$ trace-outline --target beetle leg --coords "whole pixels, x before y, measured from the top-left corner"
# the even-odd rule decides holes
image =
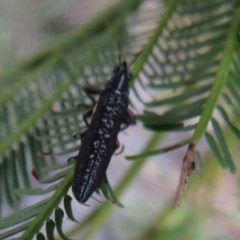
[[[83,115],[83,119],[87,127],[89,126],[89,124],[87,120],[90,116],[91,118],[92,112],[93,114],[93,109],[91,109],[84,114]],[[72,137],[76,138],[79,138],[79,136],[82,142],[84,135],[86,131],[83,132],[81,133],[82,132],[74,134],[74,136]]]
[[[92,102],[94,106],[96,104],[96,100],[94,99],[94,95],[98,95],[100,94],[102,90],[98,88],[93,86],[88,86],[90,87],[84,87],[83,90],[90,99]]]
[[[79,108],[90,108],[87,112],[83,114],[83,120],[87,127],[89,126],[89,121],[88,123],[87,119],[92,116],[95,104],[96,104],[96,101],[92,95],[98,95],[102,92],[101,91],[99,88],[93,87],[86,87],[82,89],[90,99],[92,102],[92,104],[90,105],[83,103],[78,105]],[[77,134],[75,134],[74,137],[76,137],[80,136],[80,139],[82,139],[81,133]]]
[[[83,88],[83,90],[89,98],[91,100],[91,104],[88,104],[84,103],[78,104],[78,108],[85,108],[83,109],[89,108],[93,108],[95,106],[96,102],[96,100],[95,100],[93,95],[97,95],[101,93],[98,91],[94,92],[96,91],[94,91],[90,88],[86,87],[87,88]]]
[[[89,121],[88,123],[87,119],[92,116],[95,104],[96,104],[96,100],[94,99],[93,95],[98,95],[102,92],[101,91],[99,88],[93,87],[87,87],[83,88],[83,90],[90,99],[92,102],[92,104],[90,105],[83,103],[78,105],[79,108],[90,108],[87,112],[83,114],[83,120],[87,127],[89,127]],[[78,133],[73,136],[76,137],[80,136],[81,141],[83,133]]]
[[[122,145],[120,151],[113,154],[116,156],[121,154],[124,150],[124,145]],[[115,151],[120,148],[120,144],[117,138]]]
[[[125,114],[124,113],[122,124],[124,125],[121,127],[121,131],[125,130],[127,128],[131,125],[136,124],[136,118],[133,112],[129,109],[128,109]]]
[[[89,124],[87,120],[88,118],[92,116],[93,112],[93,108],[91,109],[84,114],[83,115],[83,119],[87,127],[89,126]]]
[[[90,109],[88,108],[93,108],[94,105],[92,104],[81,103],[77,105],[77,108],[81,110]]]
[[[76,155],[76,156],[68,158],[67,161],[68,163],[72,163],[74,160],[76,163],[78,155]]]
[[[136,118],[132,111],[128,109],[124,115],[124,117],[122,123],[123,125],[120,130],[122,131],[129,127],[130,125],[135,124],[136,124]],[[114,155],[118,155],[120,154],[124,151],[124,147],[126,146],[122,145],[120,151],[115,153]],[[117,138],[115,151],[120,148],[120,145],[118,140]]]
[[[74,136],[75,138],[79,137],[81,140],[82,142],[84,137],[84,136],[86,132],[86,129],[84,132],[75,134]]]
[[[91,103],[90,104],[82,103],[77,105],[78,108],[83,109],[90,109],[94,108],[95,104],[96,106],[96,101],[94,97],[94,95],[98,95],[102,92],[101,91],[99,88],[93,87],[86,87],[82,89],[84,91],[91,101]]]

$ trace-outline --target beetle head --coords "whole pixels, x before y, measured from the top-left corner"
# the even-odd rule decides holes
[[[129,86],[129,82],[132,78],[132,76],[130,72],[129,71],[126,61],[124,61],[114,68],[112,77],[111,78],[106,85],[106,89],[108,89],[114,91],[118,94],[121,94],[128,95],[129,91],[128,90]]]

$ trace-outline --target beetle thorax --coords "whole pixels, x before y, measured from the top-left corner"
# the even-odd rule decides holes
[[[128,90],[129,86],[129,82],[131,79],[131,75],[129,72],[126,62],[125,61],[120,64],[114,69],[112,78],[109,81],[106,86],[106,90],[110,90],[120,95],[127,95],[128,97],[129,92]]]

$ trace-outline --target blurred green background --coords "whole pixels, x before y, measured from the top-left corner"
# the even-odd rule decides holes
[[[103,225],[98,233],[92,239],[100,240],[135,239],[160,239],[181,240],[185,239],[202,240],[235,240],[240,239],[239,182],[239,161],[236,161],[237,172],[234,174],[222,169],[209,151],[206,143],[200,142],[198,149],[201,153],[203,162],[199,174],[194,174],[190,179],[179,208],[172,210],[171,206],[175,193],[181,166],[181,161],[187,148],[182,148],[175,151],[158,156],[149,158],[144,167],[125,193],[119,198],[125,207],[121,209],[115,207],[110,216]],[[0,0],[0,74],[3,74],[56,41],[60,37],[92,19],[101,11],[117,2],[113,0],[102,0],[96,1],[76,0]],[[136,127],[129,129],[127,135],[122,134],[120,138],[127,146],[124,155],[131,155],[141,149],[142,140],[151,138],[151,133],[143,128],[141,124]],[[131,163],[124,160],[123,155],[113,160],[108,174],[113,184],[117,183],[124,171],[130,167]],[[91,207],[80,206],[77,202],[74,206],[77,219],[91,212]],[[238,143],[229,136],[227,141],[232,147],[233,159],[238,159],[239,152]],[[73,239],[78,239],[78,227],[66,219],[67,232],[73,233]],[[159,144],[163,146],[170,144],[174,136],[170,134],[163,138]],[[93,200],[90,205],[99,205]]]

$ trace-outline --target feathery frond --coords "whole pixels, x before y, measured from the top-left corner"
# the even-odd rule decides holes
[[[1,93],[0,100],[0,116],[0,173],[1,184],[0,191],[0,203],[1,209],[5,202],[11,207],[28,195],[44,197],[42,201],[13,213],[0,219],[0,240],[16,235],[23,239],[31,239],[35,236],[39,239],[54,239],[55,227],[61,239],[68,239],[63,227],[64,215],[76,222],[71,203],[71,198],[67,193],[72,184],[73,164],[67,161],[79,148],[79,139],[72,137],[83,131],[86,127],[81,117],[85,110],[82,106],[88,105],[89,101],[82,88],[89,84],[102,88],[118,59],[117,42],[121,42],[124,58],[132,62],[131,69],[134,79],[132,83],[131,106],[138,113],[138,119],[143,122],[144,126],[156,133],[143,152],[128,159],[137,159],[115,190],[118,196],[127,186],[144,164],[147,156],[159,154],[187,145],[188,149],[185,156],[177,193],[174,205],[178,205],[181,193],[188,177],[195,167],[196,145],[204,135],[222,167],[235,171],[235,166],[224,133],[223,127],[231,130],[239,140],[240,134],[238,120],[240,116],[239,111],[239,84],[238,80],[240,56],[238,44],[240,16],[240,2],[236,0],[227,1],[217,0],[196,2],[191,0],[152,1],[144,2],[139,0],[129,1],[123,0],[84,26],[77,29],[55,44],[6,74],[0,78]],[[84,220],[79,228],[92,221],[92,230],[86,233],[86,238],[91,236],[111,210],[111,205],[103,204]],[[184,132],[185,137],[166,147],[157,148],[158,132],[175,132],[178,136]],[[109,200],[119,204],[107,180],[98,190]],[[42,188],[36,188],[31,172],[39,179]],[[45,224],[46,236],[42,231]]]

